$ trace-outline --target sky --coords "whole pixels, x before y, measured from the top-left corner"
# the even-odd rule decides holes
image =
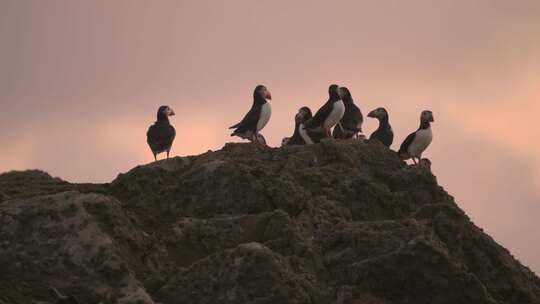
[[[418,127],[420,111],[428,108],[434,112],[434,141],[424,155],[432,160],[434,173],[472,220],[535,272],[540,273],[540,230],[537,225],[540,209],[540,128],[536,121],[540,114],[540,1],[470,0],[434,1],[429,0],[393,1],[388,0],[350,1],[265,0],[193,1],[93,0],[0,0],[0,171],[38,168],[72,182],[107,182],[136,165],[151,162],[153,158],[146,144],[146,131],[160,105],[169,105],[178,114],[170,120],[178,131],[171,154],[183,156],[219,149],[227,142],[240,140],[230,137],[227,127],[239,121],[251,105],[253,88],[258,84],[265,84],[272,93],[272,118],[263,133],[270,145],[277,146],[283,137],[291,135],[296,111],[305,104],[315,110],[326,101],[328,84],[335,83],[347,86],[364,114],[382,105],[387,108],[396,137],[392,148],[397,149],[404,138]],[[377,127],[376,121],[367,118],[363,127],[368,135]]]

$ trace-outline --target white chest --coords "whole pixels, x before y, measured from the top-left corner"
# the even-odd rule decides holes
[[[307,145],[313,144],[313,142],[307,133],[307,132],[304,128],[304,124],[300,124],[299,127],[299,133],[302,138]]]
[[[432,136],[433,137],[431,128],[429,127],[430,128],[418,130],[415,137],[413,141],[410,145],[408,149],[408,152],[410,156],[418,157],[422,156],[421,155],[430,144],[432,140]]]
[[[261,111],[258,123],[257,124],[257,131],[259,131],[263,129],[265,127],[269,120],[271,116],[271,107],[269,103],[267,101],[266,103],[262,105]]]
[[[324,123],[324,128],[328,129],[334,126],[338,123],[339,123],[343,116],[345,112],[345,107],[343,101],[339,100],[339,101],[333,103],[333,107],[331,112],[326,119]]]

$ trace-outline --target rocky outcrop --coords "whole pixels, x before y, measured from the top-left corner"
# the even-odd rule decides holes
[[[175,158],[137,167],[105,185],[71,184],[39,171],[11,172],[0,176],[0,303],[54,303],[60,300],[49,291],[53,288],[80,303],[316,303],[324,304],[487,303],[540,303],[540,280],[474,224],[438,184],[435,177],[424,167],[408,166],[381,144],[359,141],[328,142],[310,146],[260,150],[252,144],[227,144],[222,150],[191,157]]]

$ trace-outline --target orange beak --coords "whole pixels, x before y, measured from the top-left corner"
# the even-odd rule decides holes
[[[267,90],[266,93],[265,98],[269,100],[271,100],[272,99],[270,91]]]

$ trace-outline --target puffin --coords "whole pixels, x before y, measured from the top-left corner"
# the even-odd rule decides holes
[[[379,123],[379,128],[370,135],[369,140],[377,140],[389,148],[393,142],[394,135],[391,127],[389,123],[389,116],[387,111],[384,107],[380,107],[368,113],[368,117],[374,118],[378,119]]]
[[[430,123],[435,121],[434,120],[432,111],[425,110],[421,112],[420,121],[420,126],[417,131],[414,132],[407,136],[403,143],[401,145],[398,153],[401,158],[405,160],[412,158],[414,163],[415,164],[420,163],[422,158],[422,154],[430,144],[433,136]]]
[[[312,113],[309,107],[305,106],[300,108],[298,112],[295,116],[295,127],[293,135],[286,141],[285,145],[305,145],[314,144],[313,140],[310,136],[307,131],[304,127],[304,123],[312,118]]]
[[[176,114],[169,106],[164,105],[160,106],[157,112],[157,120],[154,124],[150,126],[147,132],[147,142],[153,154],[155,160],[157,161],[157,154],[164,152],[168,153],[166,154],[168,159],[171,148],[172,144],[175,138],[176,132],[174,127],[170,123],[168,117]]]
[[[341,120],[334,129],[332,134],[334,138],[339,139],[343,139],[358,138],[358,134],[362,132],[363,116],[359,108],[355,105],[351,94],[347,87],[340,87],[339,89],[342,100],[345,106],[345,112]]]
[[[241,121],[228,129],[235,129],[231,135],[232,136],[237,136],[244,139],[247,139],[259,145],[265,145],[262,139],[264,138],[259,133],[267,124],[271,116],[271,107],[269,102],[267,101],[272,99],[270,91],[263,85],[259,85],[254,89],[253,96],[253,103],[251,108]]]
[[[329,98],[327,102],[318,110],[311,120],[305,123],[305,128],[309,131],[322,133],[329,137],[331,136],[330,129],[338,123],[343,118],[345,111],[345,106],[340,95],[339,85],[334,84],[330,85],[328,90],[329,94]]]

